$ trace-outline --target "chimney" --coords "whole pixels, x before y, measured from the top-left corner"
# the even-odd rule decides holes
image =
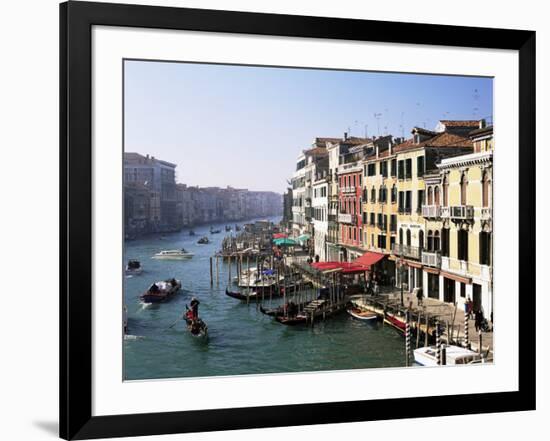
[[[480,130],[481,128],[485,128],[486,126],[486,121],[485,119],[481,119],[479,122],[479,126]]]
[[[389,155],[392,155],[392,144],[391,140],[388,144],[388,147]]]
[[[348,133],[346,132],[344,132],[344,141],[347,141],[348,137]]]

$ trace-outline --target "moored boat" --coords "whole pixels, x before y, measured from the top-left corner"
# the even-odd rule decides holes
[[[297,314],[299,315],[291,316],[276,316],[275,319],[278,322],[282,324],[291,326],[303,324],[307,323],[307,316],[304,314]]]
[[[237,299],[241,301],[258,301],[258,298],[261,302],[261,296],[255,291],[251,291],[247,294],[242,292],[230,291],[227,287],[225,292],[227,296]]]
[[[353,318],[364,321],[369,321],[376,320],[377,318],[377,314],[371,311],[363,310],[357,307],[352,307],[347,309],[348,314],[352,316]]]
[[[125,274],[128,275],[139,275],[143,272],[143,268],[141,266],[140,262],[137,260],[129,260],[126,266],[125,270]]]
[[[482,357],[479,353],[463,347],[453,345],[445,346],[445,353],[446,365],[461,365],[478,363],[482,361]],[[415,363],[424,366],[438,366],[437,361],[437,349],[434,345],[433,346],[425,347],[418,348],[413,351]]]
[[[170,298],[177,292],[181,289],[181,281],[172,278],[167,280],[155,282],[149,287],[147,291],[140,296],[140,300],[146,303],[158,303],[166,301]]]
[[[188,259],[193,257],[194,253],[188,251],[183,248],[179,250],[163,250],[156,254],[151,258],[155,259],[170,260],[175,260]]]
[[[404,314],[395,312],[385,311],[384,322],[390,325],[400,332],[405,332],[406,326],[406,320]]]

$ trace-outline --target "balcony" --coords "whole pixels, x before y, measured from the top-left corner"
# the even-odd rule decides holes
[[[422,205],[422,215],[424,218],[431,219],[439,219],[441,216],[441,207],[438,205]]]
[[[422,250],[418,247],[408,245],[400,244],[394,244],[392,248],[393,254],[404,257],[407,257],[419,260],[422,254]]]
[[[350,186],[348,187],[341,187],[342,193],[355,193],[356,189],[356,187],[354,186]]]
[[[458,206],[441,207],[441,218],[449,218],[452,220],[474,220],[474,207],[470,205],[456,205]]]
[[[481,220],[484,221],[490,221],[492,218],[492,208],[491,208],[486,207],[481,209]]]
[[[339,213],[338,216],[338,222],[341,223],[351,224],[355,225],[357,221],[357,216],[353,214],[343,213]]]
[[[424,250],[422,251],[421,260],[422,264],[428,266],[439,268],[441,267],[441,256],[439,251],[428,251]]]

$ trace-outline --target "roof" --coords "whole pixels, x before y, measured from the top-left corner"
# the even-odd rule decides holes
[[[479,136],[491,134],[493,133],[493,127],[492,125],[481,128],[479,128],[470,132],[469,133],[470,138],[473,138]]]
[[[479,120],[439,120],[441,121],[439,122],[447,127],[470,127],[475,128],[479,127]]]
[[[342,139],[340,138],[320,137],[316,137],[314,141],[314,144],[318,146],[320,145],[318,144],[323,144],[328,142],[333,143],[337,143],[342,141]]]
[[[314,147],[304,151],[304,154],[312,156],[327,155],[328,153],[325,147]]]
[[[446,132],[442,132],[428,139],[418,143],[414,143],[414,139],[410,139],[399,145],[394,148],[395,153],[424,147],[444,148],[465,147],[474,147],[472,142],[469,138],[454,133]]]
[[[316,262],[311,264],[311,266],[319,271],[334,271],[336,270],[346,274],[362,273],[369,270],[369,268],[360,264],[353,262],[338,262],[333,261],[329,262]]]

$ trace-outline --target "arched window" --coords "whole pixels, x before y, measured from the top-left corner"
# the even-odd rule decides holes
[[[425,248],[424,247],[424,233],[421,229],[419,232],[419,242],[418,247],[421,249]]]
[[[403,244],[403,230],[401,227],[399,230],[399,243],[402,244]]]
[[[448,184],[447,177],[444,177],[443,182],[443,206],[448,206]]]
[[[427,192],[427,205],[432,205],[433,203],[433,193],[432,188],[433,187],[429,186]]]
[[[482,206],[484,207],[488,207],[489,205],[489,192],[490,182],[487,171],[483,173],[482,182]]]
[[[392,203],[396,203],[397,201],[397,188],[395,184],[393,184],[391,191],[391,201]]]
[[[467,180],[466,173],[463,173],[461,177],[460,185],[461,205],[466,205],[467,203],[467,184],[468,184]]]
[[[433,246],[434,251],[439,251],[440,249],[440,233],[439,231],[435,231],[434,235]]]
[[[411,245],[411,233],[410,229],[407,229],[406,236],[406,245],[409,246]]]
[[[373,186],[371,190],[371,201],[372,203],[376,202],[376,190],[374,186]]]
[[[432,251],[433,249],[433,232],[432,230],[428,230],[427,241],[427,249],[428,251]]]
[[[439,186],[435,186],[434,191],[434,205],[439,206],[440,202],[440,197]]]

